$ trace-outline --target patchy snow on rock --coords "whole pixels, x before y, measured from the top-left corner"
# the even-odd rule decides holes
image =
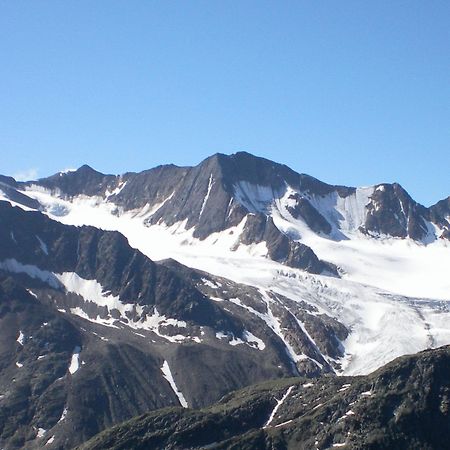
[[[367,391],[363,392],[359,395],[362,397],[369,397],[373,395],[373,392],[371,391]]]
[[[77,346],[74,349],[69,367],[68,369],[71,375],[73,375],[78,370],[80,365],[79,362],[79,356],[81,349],[81,347]]]
[[[51,436],[48,440],[45,445],[49,445],[53,443],[55,439],[55,436]]]
[[[265,212],[274,199],[280,197],[280,192],[276,192],[269,186],[256,185],[245,181],[240,181],[233,186],[233,188],[235,197],[237,201],[243,205],[252,213],[261,212]]]
[[[64,421],[67,416],[68,410],[67,406],[65,407],[64,408],[60,418],[57,423],[59,423],[63,421]]]
[[[236,345],[245,344],[253,348],[256,348],[261,351],[265,349],[265,343],[260,339],[247,330],[244,330],[242,334],[242,338],[236,337],[233,333],[229,332],[220,331],[215,334],[216,338],[221,340],[226,339],[229,345],[236,346]]]
[[[201,280],[204,285],[209,287],[213,289],[217,289],[221,287],[217,284],[207,279],[203,278]]]
[[[212,175],[212,173],[209,178],[207,192],[202,203],[202,204],[200,212],[199,217],[201,217],[204,211],[206,205],[208,201],[213,183],[214,183]]]
[[[176,343],[190,339],[182,334],[171,335],[165,334],[159,330],[161,326],[171,326],[179,328],[186,328],[187,322],[171,318],[161,315],[155,307],[152,314],[148,313],[146,307],[132,303],[124,303],[120,300],[119,296],[115,296],[110,293],[106,293],[100,283],[95,280],[87,280],[82,278],[77,274],[73,272],[67,272],[59,274],[55,274],[55,276],[68,292],[74,293],[82,297],[85,301],[94,303],[99,306],[103,307],[107,307],[108,317],[91,317],[80,307],[71,308],[70,312],[83,318],[102,325],[115,328],[119,328],[118,324],[135,329],[139,329],[148,330],[169,341]],[[118,311],[121,320],[110,315],[112,310]]]
[[[119,231],[126,236],[131,246],[138,249],[154,260],[173,258],[185,265],[261,289],[266,292],[274,292],[294,301],[301,300],[317,308],[319,312],[335,318],[352,331],[342,345],[346,353],[341,361],[343,375],[356,375],[368,373],[399,356],[450,343],[450,279],[447,272],[450,265],[450,245],[443,240],[436,240],[427,245],[407,239],[383,237],[375,238],[361,234],[357,229],[364,219],[373,187],[359,189],[345,198],[335,194],[321,197],[305,196],[330,223],[334,228],[335,236],[325,237],[314,233],[303,220],[295,220],[286,209],[288,186],[275,193],[271,188],[262,186],[257,187],[243,183],[235,186],[235,203],[242,202],[249,210],[270,213],[277,227],[312,248],[319,258],[339,266],[342,272],[341,279],[311,274],[284,266],[265,257],[264,249],[253,246],[236,246],[245,225],[246,218],[237,226],[211,235],[202,241],[193,237],[194,229],[186,230],[186,220],[169,227],[163,224],[149,225],[144,223],[147,212],[142,216],[139,211],[113,213],[118,209],[112,202],[80,196],[69,201],[41,188],[27,188],[25,194],[41,202],[51,218],[70,225],[91,225],[102,229]],[[253,310],[254,314],[263,320],[283,339],[291,360],[302,359],[303,355],[298,355],[291,349],[269,303],[269,312],[265,315]]]
[[[25,336],[22,331],[19,330],[19,337],[17,338],[17,342],[22,346],[24,345],[25,337]]]
[[[260,351],[264,350],[266,346],[264,342],[264,341],[257,337],[247,330],[244,330],[243,335],[244,340],[251,346],[256,346]]]
[[[37,434],[37,438],[42,438],[45,434],[48,431],[42,428],[38,428]]]
[[[120,182],[117,187],[113,190],[112,191],[106,190],[105,192],[105,196],[107,199],[112,196],[117,195],[121,192],[126,185],[127,183],[127,181],[123,182]]]
[[[177,387],[174,379],[171,372],[168,362],[165,360],[161,369],[163,373],[164,378],[168,381],[173,391],[176,395],[180,403],[184,408],[188,408],[188,403],[187,403],[183,394]]]
[[[26,289],[29,294],[33,296],[33,297],[37,299],[38,297],[34,292],[29,289]]]
[[[345,384],[337,391],[339,392],[343,392],[347,390],[352,385],[350,384]]]
[[[288,397],[294,387],[295,386],[290,386],[287,390],[286,392],[280,400],[276,399],[277,403],[270,415],[269,418],[263,428],[268,428],[275,417],[275,416],[277,412],[280,407]]]
[[[46,244],[40,237],[36,235],[36,237],[39,243],[41,249],[44,254],[48,256],[48,248]]]
[[[229,345],[234,346],[241,344],[245,344],[245,343],[242,339],[235,337],[233,333],[229,332],[226,332],[220,331],[215,334],[217,339],[222,340],[222,339],[226,339]]]
[[[53,273],[47,271],[41,270],[37,267],[33,265],[25,265],[21,263],[14,259],[7,259],[0,262],[0,268],[8,272],[15,273],[23,273],[31,277],[31,278],[38,279],[46,283],[50,286],[54,288],[58,288],[61,286]]]

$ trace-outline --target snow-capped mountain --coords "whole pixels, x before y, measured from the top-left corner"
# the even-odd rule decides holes
[[[194,167],[162,166],[139,173],[104,175],[87,166],[44,179],[22,183],[5,176],[0,176],[0,349],[0,404],[5,412],[0,418],[0,445],[6,448],[28,447],[69,448],[109,426],[150,409],[172,405],[205,407],[230,391],[260,381],[299,375],[313,377],[323,374],[358,375],[375,370],[395,357],[450,343],[450,242],[450,197],[429,208],[416,203],[399,184],[384,184],[363,188],[333,186],[270,161],[243,152],[229,156],[216,154]],[[60,394],[54,401],[38,400],[52,398],[56,389]],[[143,396],[136,391],[135,384],[142,384]],[[75,393],[83,392],[79,403]]]

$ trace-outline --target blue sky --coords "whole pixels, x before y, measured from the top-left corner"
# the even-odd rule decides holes
[[[165,163],[193,165],[215,152],[232,153],[243,150],[281,162],[330,183],[357,185],[399,181],[418,201],[428,205],[450,194],[450,1],[255,1],[251,0],[163,1],[68,1],[0,1],[0,173],[36,177],[88,163],[101,172],[116,173],[141,170]]]

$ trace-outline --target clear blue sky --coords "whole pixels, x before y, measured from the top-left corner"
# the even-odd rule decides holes
[[[48,1],[0,0],[0,173],[45,176],[64,168],[77,167],[86,162],[102,172],[138,171],[164,163],[191,165],[216,152],[231,153],[243,150],[281,162],[331,183],[358,185],[399,181],[418,201],[428,205],[450,194],[450,2],[446,0],[304,1],[221,0],[189,1],[62,0]]]

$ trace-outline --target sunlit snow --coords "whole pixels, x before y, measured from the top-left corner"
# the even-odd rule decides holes
[[[344,199],[334,194],[321,197],[310,196],[309,200],[335,227],[335,240],[316,234],[301,220],[294,219],[287,210],[289,187],[276,193],[271,188],[240,183],[235,189],[236,197],[252,211],[265,211],[271,214],[276,226],[312,248],[319,258],[336,264],[342,272],[342,279],[312,274],[285,267],[266,258],[267,250],[264,243],[250,246],[236,245],[246,220],[237,226],[211,235],[203,241],[193,238],[193,229],[186,230],[186,221],[168,227],[163,224],[147,226],[143,222],[155,212],[154,208],[124,212],[112,203],[100,198],[79,196],[70,201],[59,198],[42,188],[27,189],[26,194],[41,201],[50,217],[63,223],[74,225],[92,225],[102,229],[119,231],[127,237],[131,246],[137,248],[154,260],[173,258],[186,265],[242,283],[258,287],[263,292],[274,291],[296,301],[302,300],[317,307],[320,312],[335,317],[352,331],[344,344],[346,355],[343,361],[343,374],[357,374],[366,373],[401,355],[450,343],[450,278],[447,271],[450,266],[450,245],[441,239],[425,245],[408,239],[391,238],[386,236],[368,237],[357,230],[364,218],[365,207],[374,188],[362,188]],[[270,311],[263,320],[283,339],[275,317],[270,317]],[[292,359],[301,358],[284,341]]]
[[[163,366],[160,368],[163,373],[164,378],[168,381],[173,391],[176,395],[179,400],[180,404],[185,408],[188,408],[188,403],[187,403],[183,394],[177,387],[169,366],[168,362],[164,360]]]

